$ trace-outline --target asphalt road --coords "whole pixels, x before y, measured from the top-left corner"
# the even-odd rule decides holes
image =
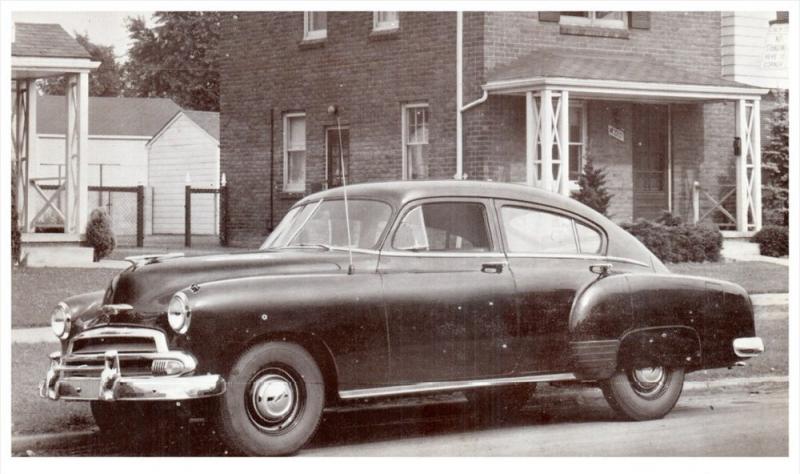
[[[628,422],[617,420],[597,389],[562,389],[543,387],[520,414],[510,421],[486,425],[477,423],[460,396],[440,396],[421,401],[384,402],[378,405],[360,405],[327,412],[316,436],[299,455],[304,456],[788,456],[788,385],[784,383],[764,383],[685,391],[673,412],[663,419],[649,422]],[[13,452],[17,456],[224,456],[228,454],[213,434],[209,425],[201,422],[191,424],[187,432],[166,434],[139,444],[95,436],[80,445],[64,444],[26,452]]]

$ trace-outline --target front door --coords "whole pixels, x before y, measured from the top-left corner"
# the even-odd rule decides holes
[[[331,127],[326,130],[326,149],[327,171],[327,188],[337,187],[342,185],[342,155],[345,166],[346,177],[349,178],[349,128],[344,128]]]
[[[658,218],[662,212],[669,209],[668,182],[668,118],[666,106],[649,104],[635,104],[633,110],[633,128],[632,132],[633,150],[633,219],[641,218],[652,219]]]
[[[486,378],[509,373],[516,365],[510,342],[516,331],[517,317],[514,305],[514,283],[504,255],[500,250],[499,239],[495,226],[489,224],[494,214],[487,201],[479,199],[436,200],[410,205],[381,253],[379,265],[388,317],[388,334],[390,361],[390,379],[398,383],[439,382],[473,378]]]

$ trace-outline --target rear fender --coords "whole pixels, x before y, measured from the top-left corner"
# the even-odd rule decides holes
[[[682,367],[700,364],[702,357],[700,336],[695,329],[687,326],[662,326],[636,329],[628,332],[621,339],[618,354],[618,366],[631,368],[661,365],[667,367]]]

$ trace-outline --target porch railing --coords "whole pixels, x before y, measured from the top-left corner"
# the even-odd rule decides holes
[[[725,207],[725,203],[732,195],[735,199],[736,191],[736,185],[721,185],[718,187],[722,190],[730,188],[718,199],[701,186],[698,181],[694,181],[692,192],[692,222],[696,224],[713,215],[713,213],[718,211],[724,219],[722,222],[715,222],[721,227],[730,228],[736,228],[737,221],[733,214]],[[701,215],[701,198],[704,198],[711,202],[712,206],[706,210]]]

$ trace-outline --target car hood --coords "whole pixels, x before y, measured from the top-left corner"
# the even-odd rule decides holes
[[[145,264],[134,265],[114,278],[104,298],[104,303],[129,304],[133,306],[136,313],[164,313],[170,299],[176,291],[195,286],[200,287],[207,282],[265,275],[286,274],[334,273],[348,271],[348,253],[341,251],[310,248],[306,249],[251,252],[168,259]]]

